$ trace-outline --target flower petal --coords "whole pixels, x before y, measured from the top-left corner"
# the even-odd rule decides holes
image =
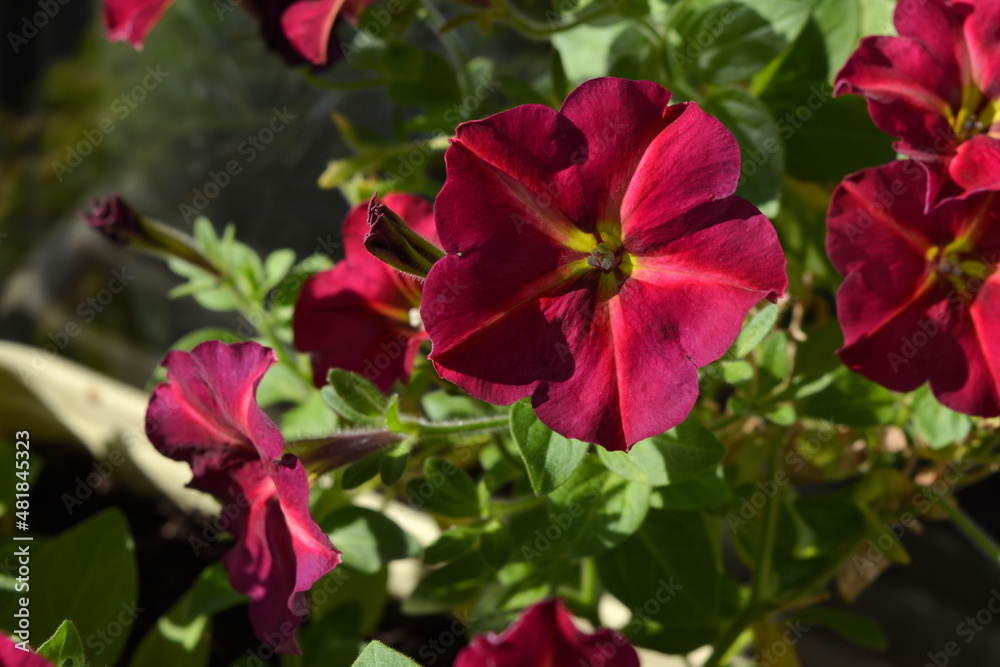
[[[104,0],[102,12],[104,24],[107,30],[108,39],[112,41],[129,41],[136,49],[141,49],[146,36],[152,28],[160,19],[173,0]]]
[[[974,79],[987,98],[995,100],[1000,97],[1000,54],[997,49],[997,45],[1000,41],[1000,3],[996,0],[977,0],[967,3],[974,7],[965,24],[965,38],[968,45],[968,56],[971,62]]]
[[[174,351],[164,360],[170,382],[156,388],[146,414],[146,431],[152,443],[165,456],[190,463],[194,476],[189,486],[215,495],[223,504],[223,515],[239,541],[224,558],[234,589],[251,596],[250,617],[258,638],[286,654],[299,651],[294,637],[303,609],[304,591],[339,562],[340,556],[308,511],[309,485],[304,466],[291,455],[282,457],[284,442],[277,427],[256,403],[255,391],[266,370],[276,361],[273,351],[251,342],[226,345],[216,340],[197,345],[190,353]]]
[[[455,667],[543,667],[587,665],[601,664],[605,667],[639,667],[638,655],[621,634],[605,628],[599,628],[593,633],[583,633],[575,627],[561,600],[549,600],[534,605],[527,610],[499,636],[492,633],[475,637],[470,645],[461,651],[455,661]]]
[[[559,112],[586,137],[586,145],[580,148],[571,166],[557,175],[560,207],[571,220],[594,222],[618,220],[620,205],[631,180],[651,141],[683,111],[683,105],[667,107],[671,94],[661,86],[647,81],[635,81],[607,77],[585,81],[567,97]]]
[[[921,43],[905,37],[866,37],[838,74],[835,83],[834,96],[851,93],[865,96],[872,119],[880,129],[902,140],[899,148],[911,156],[921,154],[931,158],[947,154],[954,147],[956,140],[947,118],[950,109],[958,109],[962,100],[962,81],[935,59]]]
[[[950,163],[948,171],[953,180],[964,190],[961,196],[967,196],[976,192],[988,190],[1000,190],[1000,139],[982,133],[960,144],[955,156]]]
[[[288,5],[281,17],[282,28],[289,41],[302,56],[315,65],[325,65],[328,61],[329,44],[334,22],[346,0],[298,0]]]
[[[679,115],[653,139],[644,153],[625,194],[621,208],[622,233],[631,240],[631,251],[642,253],[655,235],[670,232],[660,226],[666,220],[676,219],[692,208],[704,202],[731,196],[736,190],[740,169],[740,153],[736,140],[720,121],[710,116],[693,103],[678,105]],[[646,235],[646,226],[651,226],[650,235]],[[672,239],[668,237],[659,239],[664,243]]]

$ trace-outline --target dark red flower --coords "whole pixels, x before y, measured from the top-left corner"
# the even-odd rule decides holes
[[[925,208],[947,198],[1000,187],[1000,51],[996,50],[1000,33],[1000,3],[996,0],[926,0],[897,4],[894,21],[899,37],[866,37],[836,77],[834,95],[853,93],[865,96],[875,125],[900,139],[895,149],[917,160],[929,171]]]
[[[363,245],[368,231],[368,203],[353,207],[341,226],[346,258],[335,267],[312,276],[303,287],[295,307],[293,326],[295,347],[312,354],[315,384],[323,386],[330,368],[340,368],[362,374],[382,390],[387,391],[396,379],[408,380],[420,345],[427,337],[419,318],[422,284],[415,278],[398,272],[369,253]],[[384,205],[402,217],[416,233],[433,243],[437,244],[432,205],[414,195],[391,193],[383,198]]]
[[[375,0],[245,0],[246,8],[257,17],[264,37],[270,47],[282,55],[291,65],[308,62],[318,66],[325,65],[340,56],[336,40],[331,38],[335,21],[341,16],[355,22],[365,7]],[[128,42],[140,49],[148,33],[174,0],[104,0],[103,14],[109,40]]]
[[[984,193],[939,204],[925,213],[923,203],[927,185],[927,175],[910,161],[900,161],[850,176],[834,192],[828,216],[827,250],[833,264],[845,277],[837,295],[838,316],[846,339],[839,355],[849,368],[894,391],[912,391],[929,380],[931,389],[941,403],[963,413],[988,416],[1000,415],[1000,279],[995,274],[1000,244],[1000,201],[995,193]]]
[[[599,628],[592,634],[583,633],[575,627],[561,600],[548,600],[530,607],[499,636],[492,633],[475,637],[470,645],[462,649],[455,661],[454,667],[578,667],[582,665],[602,665],[606,667],[639,667],[639,660],[636,651],[621,634],[605,628]]]
[[[35,653],[18,648],[16,640],[0,631],[0,667],[52,667],[52,663]]]
[[[223,513],[238,541],[223,559],[234,589],[250,597],[250,619],[258,638],[284,653],[298,653],[295,630],[308,609],[306,594],[311,585],[340,562],[340,554],[308,513],[309,486],[305,469],[292,455],[283,455],[283,440],[279,430],[256,403],[255,393],[262,376],[275,361],[274,351],[251,342],[226,345],[216,340],[200,344],[190,352],[172,351],[164,361],[170,381],[155,388],[146,415],[146,433],[159,452],[172,459],[189,462],[194,476],[189,486],[214,495],[223,505]]]
[[[483,120],[461,124],[446,155],[447,179],[435,205],[437,230],[447,256],[436,263],[428,276],[421,314],[433,344],[430,357],[441,375],[480,399],[505,405],[529,395],[539,418],[562,435],[625,450],[637,441],[663,432],[684,420],[698,396],[697,369],[721,357],[738,334],[748,310],[762,298],[777,300],[787,285],[784,256],[772,224],[750,203],[734,195],[740,170],[740,152],[731,132],[693,103],[668,106],[670,93],[654,83],[604,78],[586,82],[569,95],[559,112],[541,105],[524,105]]]

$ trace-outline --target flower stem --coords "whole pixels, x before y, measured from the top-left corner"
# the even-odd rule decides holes
[[[510,418],[508,414],[471,419],[437,422],[429,422],[422,420],[409,421],[405,422],[409,432],[419,436],[429,436],[461,434],[495,430],[509,425]]]
[[[713,646],[713,652],[704,667],[720,667],[730,648],[750,625],[773,606],[768,601],[771,592],[769,583],[780,510],[780,485],[774,495],[768,500],[763,521],[763,527],[757,554],[757,567],[753,573],[750,598],[745,607],[733,620],[719,639]],[[769,472],[772,477],[781,469],[782,457],[784,449],[782,439],[776,439],[771,446]]]
[[[958,506],[957,502],[953,503],[945,499],[940,505],[949,515],[956,526],[985,552],[990,557],[1000,565],[1000,546],[987,534]]]
[[[543,39],[553,34],[573,28],[596,18],[612,13],[612,8],[596,4],[585,10],[557,24],[545,24],[534,21],[516,9],[506,0],[492,0],[499,11],[495,15],[495,21],[509,24],[528,38]]]

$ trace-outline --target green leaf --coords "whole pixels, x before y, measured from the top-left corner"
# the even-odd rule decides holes
[[[754,376],[753,366],[748,362],[744,360],[738,360],[734,361],[723,361],[719,363],[723,380],[728,383],[733,385],[738,384],[751,380]]]
[[[369,381],[357,374],[340,369],[331,369],[328,377],[329,385],[322,388],[321,393],[323,398],[332,409],[345,418],[356,423],[374,426],[382,426],[385,420],[385,415],[388,403],[384,395]]]
[[[404,441],[391,450],[387,451],[381,461],[379,471],[382,483],[387,487],[396,484],[402,476],[406,469],[409,460],[411,445],[410,441]]]
[[[498,569],[507,563],[510,557],[513,546],[513,537],[510,531],[504,523],[497,519],[492,519],[486,526],[480,536],[481,544],[480,550],[487,563],[492,567]]]
[[[437,613],[448,610],[454,606],[465,602],[475,597],[484,584],[492,578],[493,572],[479,553],[471,553],[453,562],[447,564],[431,572],[421,580],[409,598],[403,601],[402,607],[405,615],[423,615]]]
[[[81,639],[75,627],[70,621],[66,620],[61,624],[50,638],[37,649],[37,654],[50,662],[56,667],[78,667],[87,663]]]
[[[749,79],[783,51],[791,42],[789,38],[796,30],[792,20],[794,11],[774,26],[760,12],[771,13],[765,9],[768,3],[758,2],[754,8],[738,2],[722,2],[708,7],[685,26],[682,32],[683,43],[676,53],[676,64],[688,71],[704,82],[718,84],[735,83]],[[787,12],[791,4],[799,5],[806,13],[800,17],[795,16],[794,21],[804,25],[808,17],[808,8],[786,0],[774,0],[779,12]]]
[[[892,423],[898,413],[899,396],[888,390],[843,367],[832,373],[832,380],[826,388],[808,397],[799,403],[800,411],[806,415],[849,426],[860,427]]]
[[[428,564],[436,564],[454,560],[470,552],[475,546],[478,536],[478,532],[470,527],[460,526],[453,526],[442,534],[430,545],[424,551],[423,561]]]
[[[279,249],[270,253],[265,260],[263,266],[263,279],[260,285],[260,297],[263,299],[271,289],[277,286],[284,279],[295,263],[296,255],[294,251],[290,249]]]
[[[679,483],[658,488],[656,492],[658,499],[658,508],[680,510],[694,510],[722,505],[730,501],[732,497],[731,491],[725,479],[721,466],[717,466],[701,472]]]
[[[762,396],[766,395],[774,388],[783,382],[789,370],[788,339],[786,334],[782,331],[775,331],[766,338],[763,344],[758,350],[756,355],[759,369],[758,395]]]
[[[693,416],[689,415],[683,422],[663,435],[653,437],[635,444],[629,452],[611,452],[598,447],[597,454],[609,469],[632,482],[654,486],[661,486],[677,483],[714,466],[725,456],[726,450],[720,441]]]
[[[40,636],[52,634],[67,619],[73,623],[89,652],[89,659],[96,664],[115,664],[125,646],[133,623],[141,610],[137,605],[137,571],[134,543],[122,511],[111,508],[103,511],[46,542],[36,551],[33,544],[27,545],[31,552],[31,629]],[[13,591],[0,591],[0,618],[11,619],[21,594]]]
[[[652,487],[630,481],[612,473],[595,457],[586,457],[567,483],[549,496],[549,514],[551,522],[561,530],[561,538],[570,557],[580,557],[594,555],[612,548],[631,535],[639,528],[648,511]]]
[[[234,591],[231,586],[224,565],[220,562],[205,569],[187,593],[164,614],[142,639],[130,663],[131,667],[172,667],[179,664],[188,667],[203,667],[208,664],[211,645],[211,615],[245,602],[250,598]]]
[[[480,513],[479,497],[475,484],[465,472],[449,461],[438,457],[431,457],[426,460],[424,466],[424,478],[412,480],[407,484],[407,491],[411,504],[419,508],[423,507],[434,513],[450,517],[478,517]]]
[[[361,654],[353,664],[353,667],[420,667],[420,665],[404,655],[393,650],[378,641],[372,641],[362,652]]]
[[[390,561],[399,559],[418,557],[421,551],[420,545],[413,537],[384,515],[371,509],[350,505],[333,511],[322,520],[321,526],[337,549],[341,551],[343,563],[364,573],[373,574],[377,572]]]
[[[731,348],[733,356],[741,359],[751,352],[770,332],[778,318],[779,309],[776,305],[768,303],[756,313],[744,327]]]
[[[630,608],[643,610],[644,616],[650,620],[641,631],[628,634],[642,645],[669,653],[685,653],[713,640],[717,629],[719,584],[718,556],[705,521],[699,513],[651,510],[640,529],[616,548],[597,557],[596,563],[601,582],[609,592]]]
[[[932,449],[942,449],[951,445],[964,441],[972,429],[971,419],[967,416],[956,412],[940,404],[926,384],[915,392],[912,409],[913,430],[917,436],[924,438]]]
[[[511,432],[524,460],[530,482],[536,495],[548,495],[569,479],[587,452],[588,445],[580,441],[569,439],[551,430],[536,417],[528,401],[515,403],[511,410]]]
[[[617,22],[607,26],[594,26],[585,24],[555,33],[551,37],[552,44],[559,51],[567,79],[572,86],[590,79],[605,76],[608,71],[610,53],[612,45],[618,36],[628,25],[624,22]]]
[[[766,106],[759,100],[746,92],[736,89],[721,89],[712,94],[704,103],[704,110],[719,119],[734,135],[738,143],[741,156],[741,171],[736,194],[748,199],[766,215],[774,216],[778,211],[784,167],[784,146],[775,122]]]
[[[887,642],[880,625],[876,620],[851,613],[824,607],[814,607],[797,614],[791,618],[791,622],[800,622],[808,626],[819,625],[825,626],[834,632],[857,645],[871,650],[884,651],[887,647]]]
[[[386,450],[379,450],[352,464],[345,468],[341,480],[342,489],[349,490],[356,488],[380,474],[382,459],[386,454]]]
[[[325,436],[336,431],[339,423],[337,415],[328,408],[319,391],[310,391],[306,400],[296,405],[282,414],[279,423],[281,432],[286,442],[311,439]]]

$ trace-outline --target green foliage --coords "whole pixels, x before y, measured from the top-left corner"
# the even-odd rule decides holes
[[[417,663],[403,655],[387,647],[383,644],[377,641],[373,641],[366,646],[357,660],[353,663],[354,667],[420,667]]]
[[[66,619],[57,629],[55,633],[38,648],[37,654],[50,662],[56,667],[79,667],[87,664],[86,658],[81,639],[75,627],[70,621]]]
[[[76,629],[90,662],[113,664],[124,648],[135,619],[143,610],[138,606],[137,573],[134,543],[125,518],[119,510],[107,509],[43,544],[31,543],[30,613],[32,633],[38,636],[52,636],[67,619]],[[8,628],[21,595],[12,589],[0,591],[0,608],[3,612],[4,629]],[[73,637],[67,636],[65,642],[71,642]]]
[[[511,432],[524,460],[526,469],[533,489],[537,495],[548,495],[570,478],[584,457],[587,451],[587,444],[579,441],[566,438],[554,432],[536,418],[528,401],[522,401],[515,404],[511,411]]]

